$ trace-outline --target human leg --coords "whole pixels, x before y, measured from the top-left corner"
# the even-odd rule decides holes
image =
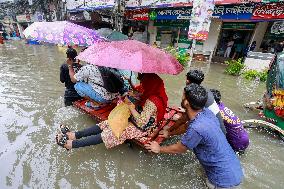
[[[95,145],[103,143],[102,136],[101,138],[101,133],[100,133],[96,135],[89,136],[85,138],[77,140],[73,140],[72,143],[72,148],[77,148],[84,147],[88,146]]]
[[[94,125],[94,126],[84,129],[80,131],[75,132],[75,135],[76,139],[80,139],[80,138],[89,136],[94,135],[100,134],[102,131],[98,125]]]
[[[102,97],[101,96],[101,95],[94,90],[91,85],[88,84],[84,82],[77,82],[74,86],[75,89],[80,96],[84,97],[88,97],[97,102],[102,103],[108,103],[108,101]]]

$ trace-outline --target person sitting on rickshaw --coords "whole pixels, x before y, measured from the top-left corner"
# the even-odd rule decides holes
[[[70,77],[72,82],[76,83],[75,86],[74,86],[79,95],[89,100],[86,105],[92,108],[99,108],[105,105],[102,104],[107,104],[111,102],[119,96],[119,89],[113,88],[117,91],[109,91],[109,89],[106,85],[110,84],[110,80],[116,79],[112,77],[111,77],[110,73],[108,70],[109,68],[104,67],[100,67],[92,64],[88,64],[84,66],[75,74],[75,73],[72,66],[73,62],[71,61],[66,61],[69,65],[69,71]],[[123,79],[122,81],[121,86],[122,88],[123,86]]]
[[[140,74],[140,81],[143,88],[143,92],[140,99],[139,104],[142,109],[136,109],[134,104],[127,98],[126,99],[127,104],[133,118],[133,122],[128,122],[128,126],[123,131],[119,138],[115,136],[110,126],[108,121],[104,121],[89,128],[79,131],[75,132],[71,132],[67,126],[61,126],[62,133],[56,136],[57,144],[67,149],[77,148],[82,147],[100,144],[104,143],[107,149],[114,147],[123,143],[128,139],[140,138],[147,135],[150,128],[156,127],[160,123],[164,117],[166,110],[168,99],[167,95],[165,90],[163,81],[158,75],[154,74],[146,73],[148,74]]]
[[[249,145],[249,136],[247,132],[244,128],[242,123],[239,117],[234,114],[232,110],[231,110],[227,107],[225,105],[221,100],[221,92],[215,89],[210,89],[214,96],[214,98],[218,105],[220,110],[221,115],[223,119],[226,130],[226,137],[229,143],[235,152],[236,151],[245,151],[245,150]]]

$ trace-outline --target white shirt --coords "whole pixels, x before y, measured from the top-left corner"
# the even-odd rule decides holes
[[[117,97],[118,95],[118,93],[111,93],[106,90],[103,86],[104,85],[102,77],[100,72],[97,66],[92,64],[88,64],[84,66],[74,75],[74,78],[78,81],[82,81],[92,86],[93,90],[95,90],[99,95],[100,93],[101,97],[107,100],[111,100]]]

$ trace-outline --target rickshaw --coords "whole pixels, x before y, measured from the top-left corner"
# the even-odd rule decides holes
[[[249,120],[244,120],[244,123],[250,126],[256,125],[261,126],[267,127],[280,134],[280,138],[284,139],[284,53],[280,53],[275,56],[269,67],[267,79],[266,84],[266,91],[264,95],[262,100],[257,103],[249,103],[244,106],[250,108],[251,108],[253,104],[253,108],[260,110],[259,115],[262,119],[262,120],[253,119]]]

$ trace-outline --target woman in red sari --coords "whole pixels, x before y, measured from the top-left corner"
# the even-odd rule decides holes
[[[74,132],[70,132],[66,126],[61,126],[62,135],[57,135],[57,143],[61,146],[67,149],[77,148],[82,147],[100,144],[101,143],[105,144],[106,148],[110,148],[114,147],[123,143],[128,139],[139,139],[148,134],[147,131],[140,129],[146,126],[145,125],[149,124],[149,121],[152,120],[152,126],[150,127],[156,126],[161,122],[165,114],[168,100],[165,90],[164,84],[162,79],[158,75],[150,73],[146,73],[144,74],[139,74],[140,86],[140,91],[142,92],[141,99],[139,103],[143,110],[139,113],[135,108],[135,104],[131,103],[129,99],[126,99],[128,106],[133,118],[135,125],[131,122],[129,122],[129,126],[125,129],[119,138],[116,137],[109,126],[108,121],[104,121],[96,125],[81,131]]]

